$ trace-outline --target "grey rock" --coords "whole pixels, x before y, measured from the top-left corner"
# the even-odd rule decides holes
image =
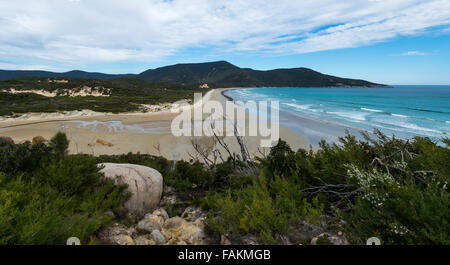
[[[160,201],[163,188],[163,177],[157,170],[147,167],[138,165],[128,164],[102,163],[104,164],[99,164],[99,166],[105,167],[100,171],[104,173],[105,177],[114,180],[118,184],[128,184],[128,191],[132,193],[131,197],[124,205],[124,207],[127,211],[129,216],[135,219],[139,218],[145,214],[152,211],[158,207]]]
[[[158,230],[153,230],[151,233],[151,235],[154,241],[158,244],[162,244],[166,243],[166,239],[162,233]]]
[[[295,227],[294,226],[293,230],[288,233],[288,237],[289,241],[296,244],[301,243],[307,243],[311,241],[311,239],[323,233],[324,229],[320,227],[311,224],[305,221],[303,221]]]
[[[176,228],[183,225],[185,221],[185,220],[179,217],[173,217],[169,219],[164,223],[164,229],[171,229]]]
[[[163,217],[165,221],[166,220],[170,218],[169,217],[165,209],[161,208],[158,208],[160,209],[156,209],[155,212],[154,210],[152,214],[155,215]]]
[[[113,219],[114,217],[115,219],[115,214],[110,210],[109,210],[104,213],[104,214],[109,217]]]
[[[137,223],[136,229],[140,232],[149,233],[150,233],[154,230],[159,230],[161,229],[161,225],[153,220],[149,219],[144,219]]]

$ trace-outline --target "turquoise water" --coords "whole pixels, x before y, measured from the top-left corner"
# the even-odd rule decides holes
[[[425,136],[437,140],[443,137],[450,137],[450,86],[408,86],[404,85],[391,88],[257,88],[230,90],[225,93],[235,100],[278,100],[280,105],[280,119],[284,112],[361,130],[370,131],[376,128],[387,134],[392,134],[402,138],[410,138],[416,136]]]

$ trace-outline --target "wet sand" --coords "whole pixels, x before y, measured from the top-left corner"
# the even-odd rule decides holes
[[[68,115],[50,114],[29,115],[29,118],[9,119],[0,121],[0,136],[9,136],[16,142],[30,140],[37,135],[49,139],[59,131],[65,132],[70,140],[69,152],[73,154],[80,153],[97,155],[106,154],[125,154],[130,152],[157,155],[161,155],[169,159],[180,159],[189,160],[195,153],[190,140],[194,139],[206,146],[212,143],[211,137],[201,136],[202,137],[175,136],[171,133],[170,126],[172,121],[178,114],[167,110],[150,113],[136,113],[116,114],[85,112]],[[280,126],[280,138],[288,142],[294,150],[300,148],[310,148],[307,139],[286,126]],[[261,136],[247,136],[243,138],[251,154],[260,155],[260,144]],[[228,99],[223,96],[221,92],[227,89],[216,89],[207,93],[203,98],[204,102],[211,100],[217,100],[223,105]],[[233,150],[239,150],[234,137],[226,136],[225,140]],[[98,138],[112,144],[114,146],[104,146],[96,142]],[[201,106],[193,106],[198,109]]]

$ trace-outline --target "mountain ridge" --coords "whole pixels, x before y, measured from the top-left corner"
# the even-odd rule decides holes
[[[249,68],[241,68],[226,61],[214,61],[216,62],[196,63],[182,63],[146,70],[138,74],[108,74],[97,72],[89,72],[78,70],[74,70],[60,73],[40,70],[0,70],[0,80],[6,80],[21,77],[29,76],[51,78],[82,78],[111,79],[124,77],[135,78],[154,83],[176,83],[186,85],[197,85],[208,84],[209,87],[315,87],[389,87],[388,85],[375,83],[364,80],[358,79],[343,78],[325,74],[316,71],[305,67],[289,68],[281,68],[269,70],[256,70]]]

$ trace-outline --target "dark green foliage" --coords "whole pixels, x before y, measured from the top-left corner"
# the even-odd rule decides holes
[[[186,191],[191,189],[196,187],[204,189],[210,186],[214,181],[212,173],[204,168],[203,164],[196,162],[192,164],[184,161],[179,161],[176,163],[175,170],[171,174],[167,183],[168,185],[176,187],[177,190],[182,191]]]
[[[51,149],[43,143],[33,145],[29,142],[25,142],[24,144],[16,145],[9,141],[6,141],[0,138],[0,172],[6,173],[6,176],[18,176],[20,172],[25,172],[23,171],[32,172],[37,170],[42,160],[50,156],[51,156]]]
[[[346,221],[345,229],[347,237],[351,243],[364,244],[369,237],[377,236],[386,244],[450,244],[450,239],[448,183],[450,179],[450,151],[447,138],[442,141],[447,147],[440,146],[426,138],[417,138],[407,141],[386,136],[375,130],[376,139],[372,139],[365,134],[366,141],[357,141],[355,137],[348,135],[335,144],[320,143],[320,150],[314,151],[299,150],[294,153],[285,142],[281,141],[271,151],[265,160],[260,158],[263,176],[253,176],[254,181],[252,185],[236,185],[231,182],[233,188],[224,193],[211,192],[204,204],[207,209],[212,209],[214,214],[208,219],[209,228],[218,233],[237,238],[247,233],[255,234],[263,242],[275,243],[277,234],[289,233],[290,224],[303,220],[313,223],[320,223],[325,209],[327,214]]]
[[[59,131],[56,135],[51,138],[49,145],[55,155],[59,158],[61,158],[68,154],[69,141],[67,138],[66,134]]]
[[[375,236],[381,239],[383,244],[412,244],[416,245],[427,244],[450,244],[450,226],[449,222],[450,218],[449,202],[448,193],[437,183],[429,182],[424,188],[414,184],[409,184],[397,186],[391,186],[387,190],[383,189],[374,189],[364,197],[358,198],[351,213],[342,215],[347,222],[346,228],[349,239],[352,243],[361,244],[365,244],[365,240],[370,237]],[[373,201],[370,195],[380,197],[387,193],[387,195],[381,203]]]
[[[43,144],[32,145],[28,143],[17,145],[0,140],[0,244],[64,244],[68,238],[74,236],[80,238],[84,244],[89,243],[93,233],[110,222],[110,218],[103,214],[108,210],[118,211],[129,195],[125,193],[126,186],[117,186],[110,180],[105,179],[96,166],[97,162],[95,158],[82,155],[69,156],[59,155],[65,152],[65,134],[60,134],[54,137],[55,141],[51,148]],[[62,146],[57,147],[61,142]]]
[[[295,153],[285,141],[280,140],[276,146],[272,147],[267,159],[262,161],[268,173],[272,175],[277,174],[284,177],[288,177],[292,175],[292,171],[295,171],[296,167],[295,160]]]
[[[369,237],[378,236],[384,244],[450,244],[450,219],[448,185],[450,175],[450,152],[448,139],[443,139],[439,145],[426,138],[417,138],[407,141],[386,136],[375,130],[376,139],[366,136],[364,142],[348,135],[335,144],[321,143],[319,151],[303,150],[294,151],[281,139],[266,158],[259,159],[259,170],[237,171],[230,160],[209,169],[199,162],[169,161],[164,158],[149,155],[133,154],[94,157],[86,155],[66,155],[64,146],[68,143],[63,134],[56,135],[49,145],[28,143],[17,145],[0,138],[0,219],[0,244],[63,244],[68,236],[79,236],[86,244],[92,234],[110,221],[103,213],[109,209],[117,211],[127,197],[123,187],[118,187],[102,177],[95,164],[105,162],[140,164],[154,168],[164,175],[164,184],[174,187],[179,198],[184,201],[201,205],[208,212],[207,227],[210,231],[219,235],[225,235],[234,242],[241,243],[242,236],[253,235],[262,243],[281,243],[281,238],[292,232],[303,221],[320,226],[345,220],[344,231],[347,238],[351,243],[364,244]],[[171,216],[180,215],[187,205],[166,205],[166,209]],[[318,239],[318,244],[331,244],[326,237]]]
[[[220,214],[213,216],[207,220],[208,228],[219,234],[226,235],[230,238],[236,240],[249,233],[255,234],[261,243],[273,243],[277,242],[277,235],[287,233],[289,228],[288,223],[304,219],[314,223],[318,223],[322,214],[322,207],[315,198],[311,204],[307,201],[299,191],[298,186],[294,185],[286,179],[277,176],[272,180],[268,180],[265,176],[261,176],[253,180],[253,184],[236,190],[229,190],[224,194],[213,192],[206,198],[204,202],[205,206]]]

